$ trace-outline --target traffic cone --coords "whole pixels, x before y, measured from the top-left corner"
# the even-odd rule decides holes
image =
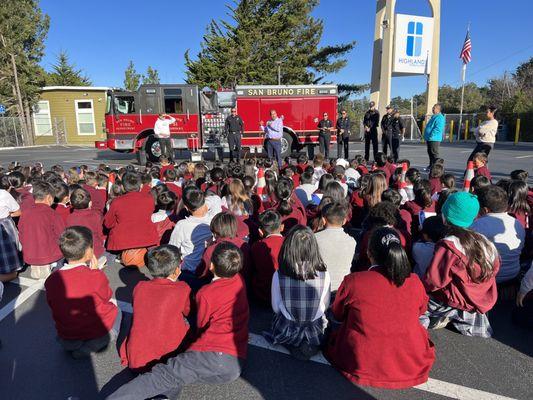
[[[264,192],[266,185],[266,183],[264,171],[263,167],[258,169],[257,178],[257,182],[256,191],[258,196],[259,196],[262,200],[264,196]]]
[[[108,177],[108,185],[107,189],[108,193],[112,193],[111,192],[112,187],[115,182],[115,173],[111,172]]]
[[[406,179],[406,174],[408,167],[407,163],[405,162],[403,163],[402,164],[402,171],[400,179],[399,188],[400,189],[402,189],[406,187],[407,186]]]
[[[474,177],[474,166],[473,161],[469,161],[467,164],[467,168],[464,179],[463,191],[468,192],[470,191],[471,182]]]

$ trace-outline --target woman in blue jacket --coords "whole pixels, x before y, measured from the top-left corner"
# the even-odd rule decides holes
[[[445,126],[445,118],[441,111],[441,105],[437,103],[433,106],[432,110],[433,114],[426,126],[424,132],[424,139],[426,142],[430,165],[429,164],[428,170],[432,167],[438,157],[439,159],[439,147],[442,140]]]

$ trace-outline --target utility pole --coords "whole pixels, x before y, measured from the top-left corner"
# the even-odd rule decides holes
[[[278,70],[278,85],[281,85],[281,67],[282,61],[276,61],[277,66]]]

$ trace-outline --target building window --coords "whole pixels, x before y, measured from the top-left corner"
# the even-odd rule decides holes
[[[407,55],[410,56],[419,57],[421,54],[422,43],[423,31],[423,24],[420,22],[410,21],[408,24],[407,46],[406,51]]]
[[[51,136],[53,135],[51,119],[49,101],[40,101],[33,107],[33,119],[35,131],[35,136]]]
[[[93,100],[75,100],[75,106],[77,125],[79,135],[94,135],[96,134],[94,117]]]

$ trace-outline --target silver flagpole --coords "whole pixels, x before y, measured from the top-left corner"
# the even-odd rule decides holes
[[[460,140],[460,136],[462,127],[463,112],[464,96],[464,91],[466,72],[466,65],[467,64],[463,63],[462,70],[462,83],[461,94],[460,111],[460,115],[458,127],[458,138],[456,139]]]

